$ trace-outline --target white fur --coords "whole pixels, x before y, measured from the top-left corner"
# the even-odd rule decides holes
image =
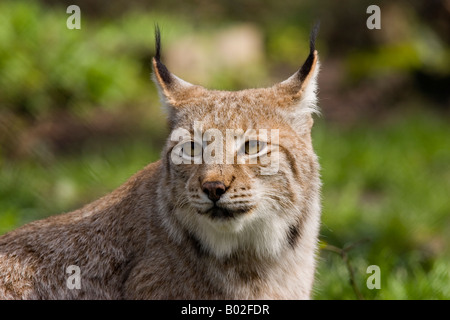
[[[253,184],[251,192],[252,196],[250,202],[257,205],[252,211],[244,214],[233,219],[213,219],[207,214],[201,215],[194,209],[186,207],[177,210],[176,215],[182,224],[186,226],[188,230],[192,231],[199,240],[205,249],[219,258],[229,256],[237,250],[248,250],[254,252],[261,257],[275,257],[279,255],[282,250],[287,244],[286,233],[290,226],[294,221],[295,214],[292,212],[286,212],[278,203],[264,195],[264,190],[257,184]],[[194,200],[195,208],[206,210],[212,206],[212,202],[205,197],[204,201]],[[226,193],[223,198],[219,201],[232,203]],[[228,209],[233,205],[227,204]],[[201,200],[205,195],[200,195]],[[265,192],[272,192],[272,190],[268,190]]]
[[[319,60],[317,60],[313,73],[310,78],[309,81],[304,88],[301,97],[300,102],[292,107],[291,109],[280,109],[279,111],[292,125],[295,130],[301,134],[309,131],[308,122],[308,118],[304,115],[315,114],[320,114],[319,108],[317,104],[318,102],[317,95],[318,87],[317,80],[318,74],[320,70],[320,64]],[[296,73],[289,78],[281,83],[281,85],[290,83],[288,82],[298,81],[298,73]]]

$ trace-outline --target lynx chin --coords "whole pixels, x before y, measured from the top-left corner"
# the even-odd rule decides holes
[[[311,132],[316,105],[316,79],[319,68],[318,54],[315,48],[316,26],[311,33],[309,54],[301,68],[286,80],[270,87],[237,91],[218,91],[191,84],[172,74],[161,61],[161,47],[160,30],[156,27],[156,53],[153,59],[153,77],[168,116],[168,125],[171,131],[159,161],[148,165],[111,193],[75,211],[32,222],[0,237],[0,299],[310,299],[314,278],[320,221],[320,190],[319,163],[312,147]],[[194,161],[197,156],[206,154],[211,143],[220,143],[221,159],[239,157],[243,161]],[[81,286],[75,291],[67,286],[67,266],[79,266]],[[261,174],[272,162],[267,158],[276,159],[276,169],[267,174]],[[200,140],[196,139],[195,122],[201,122]],[[173,161],[173,148],[178,148],[175,154],[190,161]],[[182,130],[183,138],[173,139],[172,133]],[[276,139],[257,132],[277,132]],[[207,131],[215,133],[213,140],[207,137]]]

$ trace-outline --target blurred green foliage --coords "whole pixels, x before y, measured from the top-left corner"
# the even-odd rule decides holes
[[[45,166],[31,159],[26,159],[16,162],[4,162],[0,169],[0,233],[2,234],[20,225],[55,214],[77,209],[88,202],[96,199],[116,188],[144,166],[158,159],[160,150],[142,141],[124,143],[117,145],[97,146],[86,149],[75,157],[71,156],[61,156],[50,166]]]
[[[30,114],[39,117],[59,109],[78,111],[89,110],[93,106],[105,108],[113,108],[138,102],[145,98],[149,99],[150,83],[150,58],[153,51],[152,33],[155,19],[147,15],[129,15],[116,23],[101,24],[83,18],[81,30],[71,31],[66,28],[67,14],[62,10],[57,11],[43,9],[37,2],[5,1],[0,4],[0,64],[1,108]],[[169,19],[159,14],[158,21],[164,22]],[[145,60],[149,67],[144,71],[141,64]],[[182,25],[178,20],[177,24],[181,29]]]
[[[65,21],[59,16],[51,13],[47,13],[34,2],[28,3],[19,2],[16,6],[4,2],[0,6],[0,18],[2,25],[0,33],[0,39],[2,46],[0,53],[0,85],[3,89],[2,94],[6,104],[2,103],[2,108],[17,109],[27,113],[38,114],[50,112],[54,108],[75,108],[82,107],[86,100],[106,106],[123,101],[126,97],[126,85],[130,81],[136,81],[135,71],[122,61],[100,56],[98,48],[103,45],[92,38],[85,42],[79,41],[87,35],[83,32],[69,32],[60,26]],[[123,81],[118,81],[122,75]],[[128,87],[135,88],[136,84]]]
[[[313,138],[322,167],[323,189],[323,216],[322,241],[340,247],[362,240],[367,240],[349,252],[350,260],[354,265],[360,290],[366,298],[389,299],[448,299],[450,295],[449,250],[447,245],[450,241],[450,202],[448,196],[450,189],[450,127],[447,119],[441,119],[432,114],[423,113],[404,116],[400,114],[384,125],[375,126],[365,123],[347,130],[322,123],[314,129]],[[319,269],[316,299],[354,299],[355,295],[347,280],[349,276],[345,263],[335,253],[322,250],[322,258]],[[381,290],[368,290],[365,283],[370,274],[365,274],[368,265],[378,265],[381,270]]]
[[[268,1],[264,7],[250,1],[246,11],[241,10],[236,1],[224,2],[218,8],[207,2],[193,16],[181,13],[193,3],[173,7],[174,0],[159,4],[161,11],[132,9],[110,18],[82,9],[82,30],[67,30],[65,8],[48,6],[34,1],[4,1],[0,3],[0,234],[36,219],[75,209],[114,189],[147,164],[159,158],[160,144],[154,143],[151,137],[162,137],[164,123],[156,92],[150,80],[154,23],[163,27],[163,52],[186,36],[195,34],[200,43],[208,48],[217,31],[250,18],[263,34],[263,55],[245,70],[241,67],[212,68],[206,85],[217,88],[236,89],[281,80],[298,67],[306,56],[311,12],[324,12],[319,43],[322,61],[337,60],[343,64],[341,81],[349,87],[370,80],[390,73],[408,78],[407,84],[416,83],[418,72],[449,79],[449,45],[410,9],[403,27],[405,36],[385,35],[388,40],[378,33],[373,39],[359,29],[352,29],[341,3],[326,0],[319,11],[310,5],[288,0],[276,15],[277,1]],[[426,100],[428,90],[422,97],[419,85],[397,93],[401,98],[408,97],[400,106],[383,105],[384,120],[359,119],[352,125],[329,120],[324,109],[325,119],[318,119],[313,131],[314,144],[321,161],[323,184],[323,225],[321,233],[322,246],[314,298],[319,299],[355,299],[346,265],[338,255],[325,249],[326,244],[342,247],[366,239],[349,252],[349,260],[355,270],[356,283],[366,299],[450,299],[449,251],[446,247],[450,240],[450,185],[450,129],[446,101],[448,94],[438,82],[437,96],[442,97],[441,114],[433,110],[436,101]],[[84,139],[79,147],[67,152],[55,148],[50,156],[42,156],[41,143],[50,141],[61,131],[53,130],[48,137],[35,134],[35,128],[49,120],[66,125],[60,114],[67,111],[91,125],[99,108],[119,118],[132,113],[131,126],[144,126],[144,134],[122,136],[121,131],[107,133],[113,136],[107,143],[94,135]],[[372,264],[381,266],[381,290],[366,289],[367,267]],[[342,83],[331,83],[320,102],[324,107],[345,94]],[[25,154],[14,153],[30,135],[39,141]],[[361,19],[350,16],[365,23],[365,9],[352,1],[351,11],[362,11]],[[349,115],[345,98],[340,119],[346,119]],[[208,28],[195,21],[201,18],[207,20]],[[325,69],[325,81],[334,75]],[[348,32],[336,33],[338,26]],[[377,97],[384,93],[373,89]],[[161,10],[169,5],[171,11]]]

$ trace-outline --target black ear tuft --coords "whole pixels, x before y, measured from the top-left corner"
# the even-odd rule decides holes
[[[313,28],[310,35],[310,54],[314,53],[315,49],[315,43],[319,29],[320,29],[320,21],[317,21],[313,27]]]
[[[155,47],[156,51],[155,58],[156,60],[160,60],[161,44],[161,39],[160,30],[158,24],[155,24]]]
[[[167,85],[170,85],[172,81],[172,76],[171,74],[165,65],[160,61],[161,55],[161,36],[159,27],[156,23],[155,28],[155,47],[156,51],[154,59],[155,60],[155,64],[154,66],[156,70],[155,71],[159,76],[162,81]]]
[[[315,58],[315,42],[318,32],[320,24],[320,22],[317,22],[314,26],[311,32],[310,37],[310,52],[308,57],[302,66],[299,71],[299,79],[302,83],[304,81],[310,72],[314,62]]]

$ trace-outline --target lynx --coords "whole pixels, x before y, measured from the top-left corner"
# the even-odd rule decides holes
[[[32,222],[0,237],[0,299],[310,299],[314,277],[320,220],[320,189],[319,164],[312,147],[311,132],[316,105],[316,79],[319,68],[318,54],[315,48],[316,27],[311,34],[309,55],[300,69],[286,80],[271,87],[236,91],[211,90],[182,80],[170,72],[161,61],[161,46],[160,31],[156,28],[156,53],[152,61],[154,79],[167,112],[171,134],[162,152],[160,160],[147,166],[111,193],[75,211]],[[198,161],[214,141],[222,147],[211,153],[215,161]],[[78,286],[69,285],[70,271],[79,269]],[[215,130],[214,140],[203,134]],[[259,134],[263,131],[276,132],[276,136]],[[201,128],[200,140],[193,138]],[[233,134],[225,139],[227,130]],[[176,136],[180,129],[185,134]]]

